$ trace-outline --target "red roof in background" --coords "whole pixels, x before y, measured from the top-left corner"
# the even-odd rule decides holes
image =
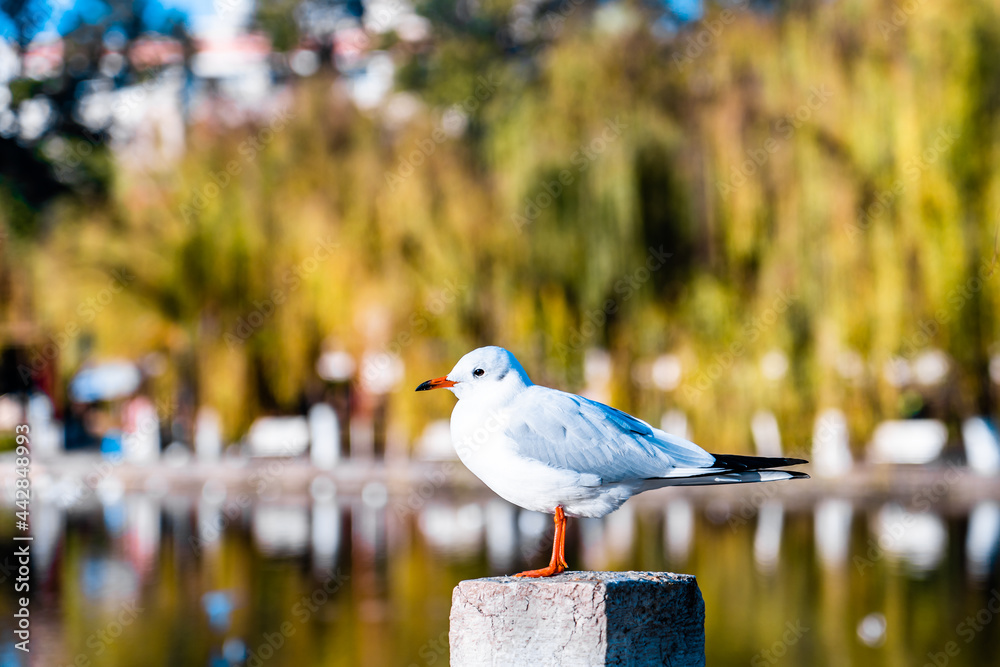
[[[140,69],[157,66],[182,63],[183,59],[183,45],[177,40],[169,38],[155,37],[143,37],[136,40],[132,45],[129,51],[129,59],[134,66]]]

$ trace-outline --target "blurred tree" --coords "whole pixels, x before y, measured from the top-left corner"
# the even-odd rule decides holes
[[[475,345],[494,342],[514,348],[537,380],[579,389],[588,351],[604,347],[613,365],[612,400],[655,421],[668,404],[685,410],[696,433],[734,451],[746,446],[749,417],[760,408],[774,412],[797,447],[808,441],[817,410],[840,405],[851,417],[856,442],[863,442],[877,420],[898,416],[903,396],[939,390],[887,373],[937,348],[949,353],[951,402],[924,401],[946,418],[997,408],[988,362],[1000,337],[1000,282],[985,274],[992,257],[1000,178],[996,7],[984,0],[924,9],[894,24],[892,4],[857,1],[757,13],[744,5],[706,7],[705,22],[660,22],[672,10],[627,3],[418,5],[432,24],[431,38],[416,44],[387,36],[381,43],[403,75],[384,107],[360,112],[330,69],[280,90],[291,99],[292,117],[248,158],[244,147],[264,130],[253,124],[192,126],[184,158],[171,172],[150,177],[112,166],[114,186],[100,204],[52,206],[53,234],[36,242],[31,263],[42,319],[58,330],[79,320],[77,304],[102,289],[109,267],[124,266],[135,279],[89,328],[101,354],[139,355],[153,348],[169,352],[198,391],[197,400],[219,408],[235,436],[261,411],[297,411],[323,344],[405,360],[408,377],[428,377]],[[348,16],[346,4],[305,3],[292,29],[280,4],[264,3],[257,19],[287,45],[308,40],[302,16]],[[668,351],[680,362],[683,376],[675,389],[659,389],[649,371],[651,360]],[[404,396],[393,413],[415,432],[430,416]],[[235,159],[240,171],[219,187],[217,177]]]
[[[151,30],[186,41],[185,16],[177,10],[166,10],[153,0],[113,0],[77,3],[60,17],[57,28],[63,42],[62,66],[38,79],[23,72],[24,53],[52,19],[52,7],[46,2],[3,0],[0,10],[11,26],[13,43],[17,44],[20,70],[10,83],[13,123],[0,133],[0,202],[4,203],[9,226],[18,235],[38,232],[43,208],[59,196],[70,194],[94,205],[105,202],[114,177],[108,147],[110,121],[97,127],[83,122],[79,106],[89,85],[99,81],[115,90],[156,73],[150,71],[138,72],[130,58],[123,57],[121,67],[112,72],[101,66],[106,50],[127,55],[136,40]],[[30,115],[31,129],[24,122]]]

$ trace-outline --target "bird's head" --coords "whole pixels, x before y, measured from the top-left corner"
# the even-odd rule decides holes
[[[449,388],[459,399],[483,396],[501,396],[520,390],[532,384],[523,368],[512,353],[503,348],[495,346],[489,346],[476,349],[463,356],[448,375],[425,382],[417,387],[416,392],[439,388]]]

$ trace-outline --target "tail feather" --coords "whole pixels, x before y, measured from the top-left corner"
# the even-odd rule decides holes
[[[809,475],[797,471],[777,470],[773,468],[809,463],[804,459],[775,457],[760,457],[736,455],[720,455],[712,454],[715,458],[714,465],[707,468],[676,468],[673,475],[645,480],[644,490],[669,486],[721,485],[737,483],[766,482],[793,479],[809,479]]]
[[[795,471],[773,470],[754,470],[738,472],[713,472],[686,477],[656,478],[645,480],[643,491],[668,486],[724,485],[729,484],[778,481],[792,479],[810,479],[809,475]]]

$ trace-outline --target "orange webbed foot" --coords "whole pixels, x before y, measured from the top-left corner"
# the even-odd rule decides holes
[[[547,567],[540,569],[530,570],[518,573],[513,576],[517,577],[539,578],[553,576],[561,573],[566,570],[567,566],[564,562],[562,563],[550,563]]]

